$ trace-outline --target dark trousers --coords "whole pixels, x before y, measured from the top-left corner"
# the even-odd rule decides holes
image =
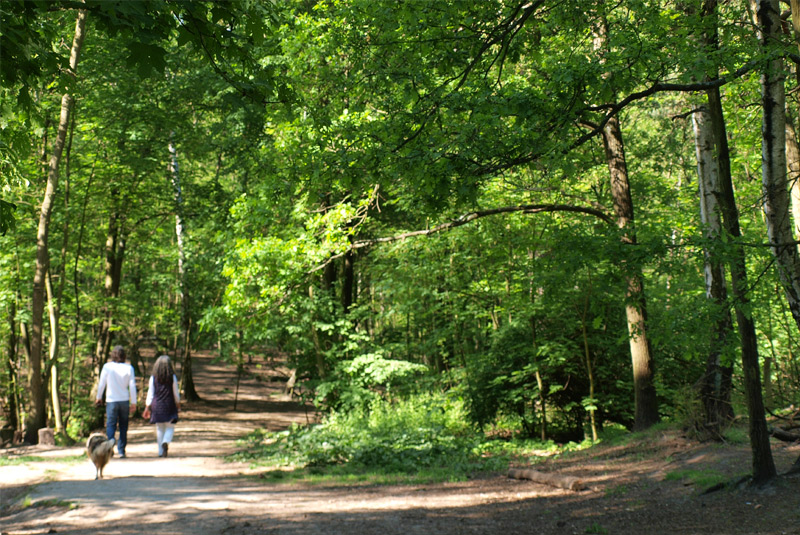
[[[130,404],[128,400],[123,402],[108,402],[106,405],[106,432],[108,440],[114,437],[117,426],[119,427],[119,438],[117,442],[117,447],[119,455],[124,455],[127,442],[127,433],[129,421],[129,414]]]

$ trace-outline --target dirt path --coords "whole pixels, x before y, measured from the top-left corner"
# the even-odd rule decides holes
[[[293,421],[306,421],[304,408],[271,395],[280,391],[274,383],[246,379],[240,386],[238,412],[232,412],[235,375],[203,355],[198,359],[197,382],[203,402],[186,408],[167,459],[157,458],[153,429],[139,420],[129,431],[128,459],[113,459],[105,471],[106,479],[94,481],[94,469],[87,459],[68,464],[57,459],[84,454],[82,448],[28,448],[10,453],[52,458],[53,462],[38,462],[0,468],[0,503],[8,504],[14,496],[17,504],[0,512],[0,533],[12,535],[48,533],[71,534],[177,534],[397,534],[531,533],[542,534],[624,533],[729,534],[800,534],[800,478],[787,478],[763,491],[721,491],[702,497],[692,485],[665,476],[678,470],[714,470],[734,474],[748,471],[749,461],[746,446],[722,448],[712,445],[699,445],[677,437],[658,437],[627,448],[602,448],[584,457],[548,462],[544,468],[582,477],[591,489],[577,493],[495,475],[462,483],[404,486],[329,487],[263,483],[246,465],[223,462],[219,457],[234,450],[234,440],[256,427],[283,428]],[[775,445],[776,462],[783,471],[800,453],[800,446]],[[19,498],[26,494],[31,505],[22,508]]]

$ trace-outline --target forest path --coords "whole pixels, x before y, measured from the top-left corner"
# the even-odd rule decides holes
[[[94,481],[95,468],[86,457],[83,443],[68,448],[40,446],[17,448],[4,452],[8,457],[31,456],[47,460],[0,467],[0,505],[7,506],[25,496],[32,506],[7,508],[11,515],[0,515],[0,533],[139,533],[149,525],[171,526],[166,533],[219,533],[230,525],[225,518],[225,511],[264,502],[266,495],[253,496],[247,492],[247,480],[237,477],[252,471],[242,463],[225,462],[222,457],[235,451],[235,440],[257,428],[282,429],[294,422],[306,422],[311,415],[303,406],[281,395],[283,382],[270,382],[268,373],[242,375],[234,409],[237,379],[235,367],[213,362],[212,354],[201,352],[194,357],[195,383],[202,402],[184,403],[169,458],[158,458],[154,427],[140,418],[132,419],[128,433],[127,459],[121,459],[115,455],[104,470],[104,479]],[[153,354],[143,362],[149,370]],[[144,399],[146,392],[140,392],[140,400]]]
[[[215,364],[209,354],[198,354],[195,367],[196,386],[204,401],[185,406],[168,459],[157,458],[154,429],[140,419],[131,425],[127,459],[112,458],[103,480],[94,481],[95,470],[81,448],[29,447],[3,451],[4,456],[30,455],[53,460],[0,467],[0,505],[16,504],[0,510],[0,535],[58,534],[138,534],[150,532],[163,535],[206,534],[372,534],[389,535],[493,533],[554,535],[593,533],[636,534],[800,534],[800,478],[784,479],[766,490],[722,491],[704,496],[684,480],[665,477],[677,471],[713,471],[729,474],[746,473],[750,463],[748,447],[698,444],[674,435],[659,435],[625,446],[599,446],[585,455],[548,461],[541,468],[583,478],[591,488],[580,493],[557,489],[496,474],[464,482],[425,485],[335,486],[264,482],[245,464],[224,462],[220,457],[235,450],[235,439],[260,426],[275,430],[307,419],[304,407],[277,397],[283,383],[243,378],[236,412],[232,409],[237,376],[234,368]],[[773,445],[780,471],[788,467],[800,452],[800,445]],[[64,462],[71,456],[83,456],[78,462]],[[25,495],[30,505],[21,505]]]
[[[262,380],[255,380],[254,374],[241,376],[236,412],[233,408],[236,389],[236,368],[215,363],[209,353],[199,353],[194,360],[194,376],[201,402],[184,405],[168,458],[158,458],[154,428],[139,418],[130,422],[126,459],[112,458],[101,480],[94,481],[95,471],[81,444],[68,448],[34,446],[15,449],[5,455],[43,457],[48,460],[0,467],[0,505],[16,504],[0,512],[0,535],[56,534],[139,534],[146,532],[165,534],[279,533],[365,533],[398,534],[462,532],[459,526],[470,525],[467,531],[493,532],[493,522],[483,514],[471,519],[461,517],[460,508],[512,501],[550,494],[559,495],[564,492],[499,476],[488,480],[430,486],[340,487],[264,483],[245,463],[226,462],[221,458],[235,450],[235,440],[257,428],[284,429],[294,422],[305,423],[310,415],[304,407],[281,396],[283,382],[271,381],[261,369]],[[145,358],[148,369],[154,358]],[[29,505],[21,506],[23,496]]]

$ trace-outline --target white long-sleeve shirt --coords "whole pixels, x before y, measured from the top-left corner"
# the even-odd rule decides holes
[[[148,391],[146,399],[146,406],[150,406],[152,403],[154,395],[154,377],[151,375],[148,386]],[[176,375],[173,374],[173,382],[172,386],[173,396],[177,407],[180,403],[180,397],[178,381]]]
[[[97,391],[96,399],[99,401],[102,397],[103,391],[106,391],[105,399],[107,403],[128,401],[134,406],[137,401],[137,390],[134,370],[131,364],[127,363],[108,362],[103,367],[101,373]]]

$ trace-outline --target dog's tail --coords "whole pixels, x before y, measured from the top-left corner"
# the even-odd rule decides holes
[[[100,433],[95,433],[88,438],[86,446],[87,450],[87,454],[90,458],[94,458],[96,456],[105,456],[109,450],[113,451],[113,447],[116,443],[115,438],[107,439],[105,435]]]
[[[98,433],[90,436],[87,442],[87,455],[92,461],[96,468],[96,479],[101,479],[104,466],[105,466],[113,455],[113,449],[116,443],[114,438],[108,439],[102,434]]]

